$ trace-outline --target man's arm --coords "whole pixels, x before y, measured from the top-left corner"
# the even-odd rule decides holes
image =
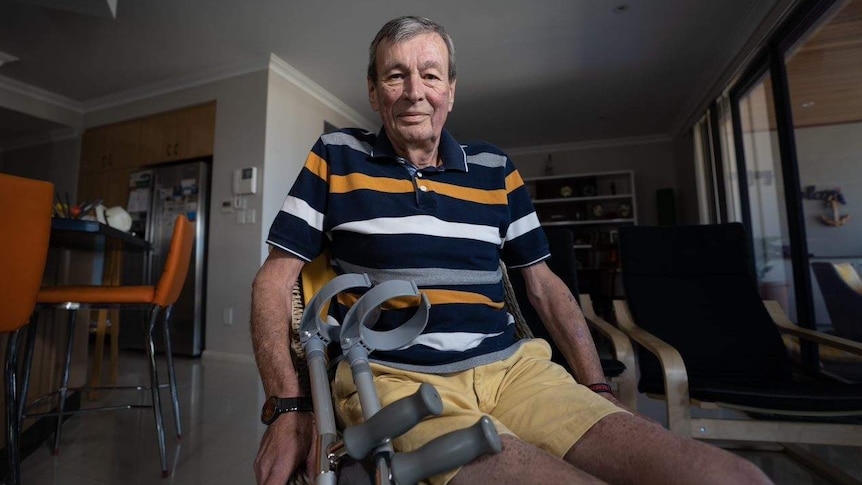
[[[289,339],[289,330],[291,310],[291,292],[305,262],[279,249],[273,249],[255,277],[252,288],[252,305],[251,326],[252,340],[256,360],[266,396],[292,397],[301,395],[301,390],[291,358]],[[257,483],[283,485],[296,469],[307,463],[314,435],[312,415],[307,413],[287,413],[279,417],[267,430],[263,437],[255,463]]]
[[[542,262],[522,269],[529,300],[538,313],[553,340],[574,372],[579,383],[586,385],[606,382],[595,345],[584,317],[574,297],[566,285],[550,270],[545,262]]]

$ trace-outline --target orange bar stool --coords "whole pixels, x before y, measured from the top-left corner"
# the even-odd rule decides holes
[[[0,221],[0,310],[0,330],[7,335],[5,371],[6,451],[8,471],[4,483],[12,485],[20,485],[20,405],[17,389],[18,349],[20,329],[28,323],[33,313],[46,262],[49,243],[54,186],[50,183],[0,174],[0,205],[5,209]]]
[[[54,412],[25,415],[25,417],[58,416],[52,452],[56,454],[59,448],[63,415],[94,411],[104,411],[145,407],[153,409],[163,476],[169,475],[165,446],[165,436],[159,388],[169,386],[176,430],[178,439],[182,436],[179,405],[172,353],[170,333],[170,319],[172,306],[179,296],[188,271],[194,238],[194,227],[184,214],[176,217],[171,243],[164,270],[156,286],[64,286],[44,287],[38,292],[37,301],[40,305],[51,305],[69,311],[68,340],[60,388],[57,392],[45,397],[51,397],[56,394],[58,411]],[[145,330],[145,348],[149,362],[150,386],[115,386],[72,388],[68,387],[77,310],[83,307],[92,308],[115,308],[130,305],[146,307],[150,312],[150,318]],[[95,390],[131,390],[150,391],[152,404],[143,406],[134,404],[114,406],[88,407],[75,410],[65,410],[66,397],[70,391],[90,391]],[[164,313],[163,323],[165,352],[169,383],[160,385],[158,377],[153,339],[153,331],[161,313]]]

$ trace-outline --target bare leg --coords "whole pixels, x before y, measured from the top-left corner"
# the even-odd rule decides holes
[[[743,485],[772,483],[763,472],[748,461],[719,448],[674,434],[658,425],[639,417],[619,413],[606,416],[590,429],[566,454],[565,460],[583,470],[614,484],[689,484],[696,483],[701,485],[724,484]]]
[[[495,455],[486,455],[464,466],[450,482],[450,485],[480,485],[484,484],[503,485],[511,484],[518,485],[529,483],[558,484],[600,484],[605,483],[575,468],[564,461],[549,454],[510,435],[502,435],[503,451]]]

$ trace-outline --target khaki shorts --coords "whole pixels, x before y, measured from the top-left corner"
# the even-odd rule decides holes
[[[426,382],[434,386],[442,398],[444,409],[442,416],[426,419],[393,442],[396,451],[412,451],[441,435],[473,425],[484,415],[488,415],[496,426],[498,433],[512,435],[561,458],[590,427],[607,415],[623,411],[604,398],[576,382],[564,368],[550,361],[551,349],[544,340],[534,339],[525,343],[508,359],[461,372],[441,375],[427,374],[400,370],[371,363],[378,395],[383,406],[416,392],[421,383]],[[333,387],[333,394],[339,419],[348,426],[362,421],[361,407],[347,361],[342,361],[338,367]],[[429,478],[428,483],[445,484],[459,471],[453,471]]]

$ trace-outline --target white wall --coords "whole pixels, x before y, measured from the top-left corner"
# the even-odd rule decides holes
[[[52,93],[28,86],[8,78],[1,78],[0,83],[0,106],[15,111],[70,127],[77,133],[81,134],[83,123],[83,109],[74,102]]]
[[[574,144],[571,148],[524,150],[512,150],[509,154],[524,177],[542,176],[549,155],[551,155],[554,175],[630,170],[634,171],[637,199],[638,224],[657,225],[656,190],[664,188],[676,188],[676,169],[674,163],[674,144],[669,140],[651,142],[635,143],[622,142],[618,144],[608,143],[604,146],[595,146],[587,144],[581,149]]]
[[[312,146],[323,132],[324,120],[340,128],[351,127],[369,128],[363,120],[358,123],[314,98],[276,70],[270,70],[269,77],[266,120],[266,142],[263,184],[263,209],[261,213],[261,262],[266,258],[268,251],[266,240],[270,226],[282,204],[287,193],[304,164],[307,155]]]
[[[839,206],[841,214],[850,214],[850,219],[844,226],[832,227],[819,222],[820,214],[831,216],[831,210],[827,210],[823,200],[803,200],[809,252],[819,257],[851,256],[862,257],[862,122],[838,125],[795,129],[798,162],[801,186],[815,185],[817,191],[840,188],[848,204]]]
[[[0,153],[0,172],[6,173],[23,177],[53,182],[55,186],[55,193],[62,195],[68,193],[70,200],[77,200],[77,183],[78,175],[77,170],[80,151],[80,136],[69,139],[12,150],[8,150]]]

